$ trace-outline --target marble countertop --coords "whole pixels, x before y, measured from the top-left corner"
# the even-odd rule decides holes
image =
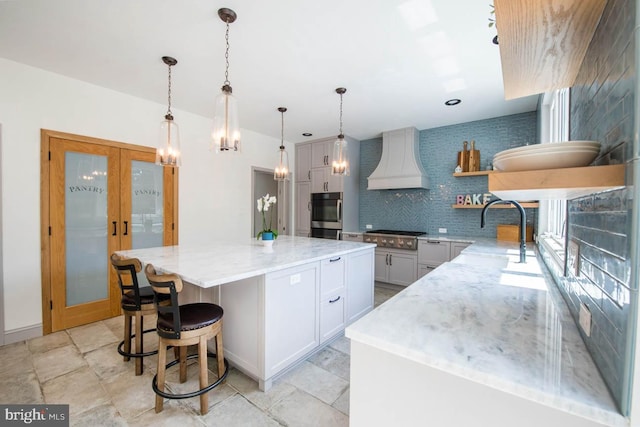
[[[375,244],[313,238],[286,236],[280,236],[274,241],[272,249],[264,247],[261,241],[251,238],[214,242],[202,245],[181,245],[117,251],[121,255],[138,258],[145,264],[152,263],[160,273],[176,273],[189,283],[206,288],[279,270],[375,247]]]
[[[347,337],[407,359],[561,410],[607,425],[620,426],[628,425],[626,419],[620,414],[580,336],[576,325],[546,268],[538,258],[533,244],[527,245],[527,264],[519,264],[519,244],[477,239],[476,243],[467,248],[451,262],[443,264],[347,328]]]
[[[468,237],[460,236],[445,234],[425,234],[427,235],[418,236],[417,239],[420,240],[434,240],[445,241],[458,242],[473,243],[477,241],[489,241],[489,239],[474,237]]]

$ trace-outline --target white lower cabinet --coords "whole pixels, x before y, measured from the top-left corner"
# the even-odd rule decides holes
[[[417,255],[416,251],[397,250],[380,248],[376,248],[375,253],[375,280],[383,282],[405,286],[408,286],[417,280]]]
[[[374,287],[372,286],[374,273],[374,256],[373,251],[365,251],[357,253],[350,254],[346,268],[347,297],[346,304],[346,323],[350,324],[374,308]]]
[[[345,281],[345,256],[338,256],[321,261],[320,280],[320,291],[321,295],[320,310],[320,338],[322,343],[344,329],[345,325],[344,302],[346,294]]]
[[[451,260],[460,254],[460,252],[471,244],[467,242],[443,241],[432,239],[418,239],[418,278],[422,277],[436,268],[443,263]]]
[[[264,325],[265,337],[265,377],[269,378],[312,350],[319,345],[319,287],[320,263],[315,262],[265,275],[264,297],[265,301]]]
[[[373,278],[373,250],[369,249],[306,264],[264,275],[264,363],[262,378],[264,382],[260,387],[269,388],[273,377],[344,330],[345,326],[365,314],[373,308],[374,287]],[[234,360],[259,360],[260,349],[256,347],[255,338],[243,353],[252,357],[242,357],[238,354]],[[247,321],[251,321],[251,313],[246,312],[260,299],[259,286],[254,296],[248,299],[244,293],[238,295],[249,303],[242,308]],[[241,366],[246,367],[253,366],[247,363]],[[256,350],[259,355],[252,355]]]
[[[450,260],[452,260],[459,255],[466,248],[471,244],[467,242],[451,242],[450,256]]]

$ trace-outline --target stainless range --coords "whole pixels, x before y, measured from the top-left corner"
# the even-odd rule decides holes
[[[376,243],[380,247],[392,248],[410,250],[417,250],[417,237],[427,234],[423,232],[390,230],[374,230],[363,233],[363,241],[367,243]]]

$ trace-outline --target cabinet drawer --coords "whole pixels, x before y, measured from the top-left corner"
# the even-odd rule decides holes
[[[321,261],[321,295],[333,294],[344,287],[345,269],[345,258],[341,256],[329,258]]]
[[[344,329],[345,322],[344,321],[344,292],[339,292],[322,299],[320,311],[320,340],[322,343]]]
[[[418,263],[423,264],[427,264],[431,266],[438,266],[443,263],[449,261],[450,253],[450,242],[446,241],[430,240],[419,240],[418,247]]]
[[[420,278],[424,276],[429,273],[435,269],[434,267],[431,267],[425,264],[418,264],[418,278]]]

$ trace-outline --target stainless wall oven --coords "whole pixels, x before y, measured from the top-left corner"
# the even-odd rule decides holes
[[[342,194],[338,192],[332,193],[313,193],[311,200],[311,237],[315,237],[331,239],[339,239],[342,228]]]

